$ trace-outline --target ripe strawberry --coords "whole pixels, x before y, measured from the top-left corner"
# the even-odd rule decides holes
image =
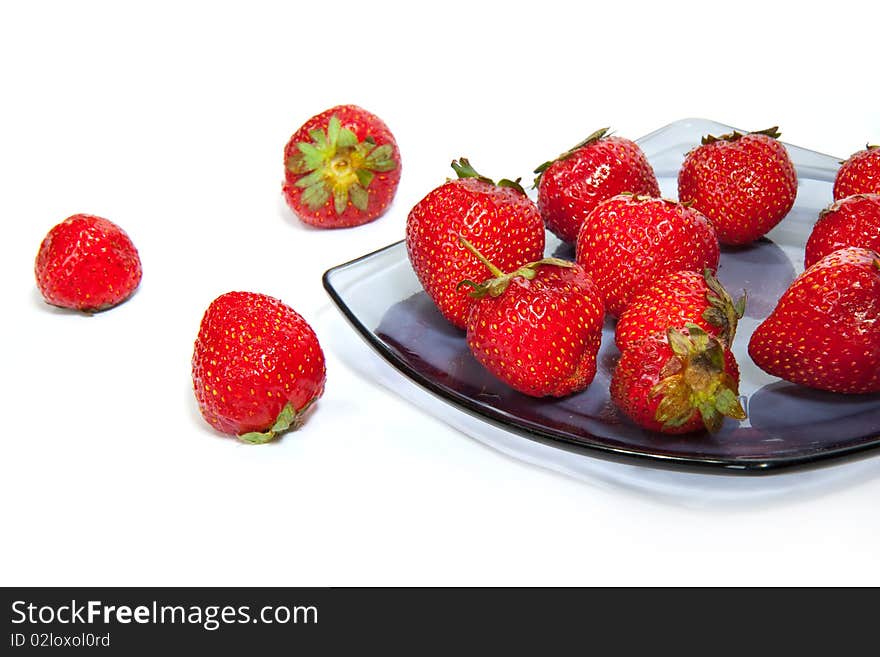
[[[544,226],[537,208],[517,182],[502,180],[497,184],[476,172],[465,157],[451,163],[459,178],[448,181],[430,192],[412,208],[408,216],[406,230],[406,243],[410,261],[420,282],[446,319],[459,328],[465,329],[468,313],[473,301],[458,285],[463,279],[480,279],[485,273],[484,265],[457,240],[459,235],[465,237],[486,257],[504,271],[512,271],[525,264],[540,259],[543,255],[545,240]]]
[[[663,275],[681,270],[702,271],[706,268],[716,271],[720,254],[717,238],[710,222],[696,210],[670,200],[623,194],[605,200],[588,214],[580,231],[576,246],[576,258],[597,284],[603,295],[607,312],[615,317],[619,316],[630,302],[648,285]]]
[[[579,265],[563,260],[549,258],[527,264],[506,274],[486,259],[463,237],[461,243],[489,269],[493,277],[480,284],[465,279],[462,284],[473,288],[471,295],[475,300],[467,321],[467,344],[477,360],[498,378],[520,392],[536,397],[551,396],[560,397],[582,390],[591,383],[596,373],[596,357],[601,342],[604,313],[602,300],[597,288]]]
[[[616,326],[615,341],[620,351],[624,351],[637,341],[649,335],[665,331],[668,327],[681,328],[687,323],[693,323],[711,335],[718,338],[728,348],[732,346],[738,320],[743,316],[745,308],[745,296],[734,302],[730,295],[708,268],[702,274],[692,271],[678,271],[659,278],[645,288],[641,294],[632,301],[621,315]]]
[[[310,118],[289,140],[284,151],[286,169],[283,193],[290,208],[306,223],[321,228],[337,228],[357,226],[374,220],[384,213],[395,195],[401,174],[400,154],[394,137],[383,120],[356,105],[339,105]]]
[[[812,230],[805,247],[805,268],[809,267],[826,255],[845,247],[855,246],[873,250],[880,253],[880,194],[858,194],[838,200],[820,213],[817,221]]]
[[[194,347],[192,373],[195,394],[203,417],[220,432],[237,435],[243,441],[256,444],[268,442],[284,431],[298,428],[310,406],[323,394],[326,376],[325,359],[316,335],[307,322],[289,306],[267,295],[248,292],[230,292],[217,297],[205,311]]]
[[[678,178],[679,201],[690,204],[712,220],[721,244],[739,245],[750,243],[767,233],[783,219],[793,206],[797,192],[797,175],[792,162],[783,144],[777,140],[780,134],[775,127],[762,131],[744,134],[735,131],[718,137],[710,135],[702,138],[702,145],[693,149],[687,154]]]
[[[638,144],[623,138],[607,136],[608,128],[602,128],[554,160],[546,162],[537,168],[534,186],[538,191],[538,207],[548,228],[564,241],[572,243],[576,241],[580,227],[588,213],[601,201],[624,192],[655,197],[661,195],[653,169]]]
[[[880,257],[875,252],[857,247],[846,247],[823,257],[798,277],[780,299],[775,309],[753,333],[748,348],[749,354],[759,367],[770,374],[800,385],[842,393],[880,392]]]
[[[639,425],[650,430],[671,434],[687,433],[705,428],[712,432],[720,429],[724,416],[742,420],[747,416],[738,399],[739,370],[732,352],[695,324],[689,323],[681,330],[671,328],[666,331],[653,334],[638,341],[623,352],[613,372],[610,390],[612,401],[629,417]]]
[[[76,214],[53,227],[42,241],[35,262],[35,272],[37,284],[45,300],[52,305],[89,312],[104,310],[121,303],[133,293],[141,281],[142,270],[138,252],[129,237],[120,227],[108,220],[94,215]]]
[[[880,194],[880,145],[866,145],[866,149],[856,152],[841,164],[836,176],[833,191],[833,196],[836,201],[855,194]]]

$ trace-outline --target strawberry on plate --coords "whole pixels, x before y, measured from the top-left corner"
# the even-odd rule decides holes
[[[719,245],[712,225],[703,215],[694,209],[667,199],[622,194],[603,201],[588,214],[580,230],[576,246],[576,261],[590,274],[602,293],[607,313],[618,318],[628,305],[646,286],[666,274],[683,270],[703,271],[706,267],[716,272],[720,255]]]
[[[655,173],[640,147],[632,141],[608,134],[608,127],[595,132],[568,151],[536,168],[535,186],[538,191],[537,204],[548,229],[564,241],[571,243],[576,241],[580,227],[588,213],[601,201],[625,192],[648,196],[659,196],[660,192]]]
[[[800,275],[783,295],[774,310],[754,331],[747,349],[755,364],[769,374],[800,385],[842,393],[859,393],[880,392],[880,256],[875,252],[857,247],[848,247],[826,255]]]
[[[806,243],[805,252],[805,267],[809,267],[826,255],[848,246],[856,246],[880,252],[880,194],[857,194],[840,199],[821,212]]]
[[[321,228],[340,228],[357,226],[373,221],[386,211],[396,193],[401,173],[400,153],[394,137],[384,122],[376,116],[356,105],[341,105],[329,109],[311,118],[291,136],[284,150],[285,168],[284,196],[290,208],[303,222]]]
[[[142,267],[138,252],[128,235],[119,226],[104,218],[87,214],[77,214],[69,217],[52,228],[41,242],[35,262],[35,274],[38,287],[46,302],[56,306],[88,312],[101,311],[117,305],[132,295],[142,279]]]
[[[596,358],[601,342],[604,311],[601,295],[593,282],[580,266],[564,260],[549,258],[526,264],[507,274],[483,257],[467,240],[461,238],[462,244],[484,264],[493,277],[480,283],[464,280],[461,285],[473,288],[470,294],[475,300],[467,320],[467,344],[477,360],[499,379],[520,392],[535,397],[551,396],[560,397],[582,390],[591,383],[596,373]]]
[[[545,244],[545,229],[537,208],[517,182],[504,179],[496,183],[478,173],[464,157],[451,163],[458,177],[443,184],[430,192],[412,208],[407,218],[406,241],[408,256],[419,281],[445,318],[457,327],[464,329],[473,299],[457,285],[464,279],[479,280],[485,276],[485,266],[458,241],[461,235],[501,270],[510,271],[542,257]]]
[[[740,420],[745,419],[746,414],[739,400],[739,369],[732,352],[692,322],[679,329],[673,328],[647,336],[636,342],[623,352],[613,372],[610,389],[611,399],[620,410],[642,428],[668,434],[680,434],[706,429],[713,432],[719,430],[725,416]]]
[[[744,134],[736,131],[720,136],[709,135],[703,138],[701,145],[691,150],[686,156],[678,177],[679,201],[691,205],[709,218],[714,225],[721,244],[740,245],[751,243],[767,233],[785,217],[793,206],[797,192],[797,177],[795,169],[784,145],[777,140],[781,133],[774,127],[766,130]]]
[[[705,269],[702,274],[694,271],[677,271],[657,279],[632,301],[620,316],[615,329],[615,342],[620,351],[625,350],[639,340],[649,335],[664,331],[670,327],[681,328],[687,323],[695,324],[712,336],[717,337],[728,349],[732,346],[738,322],[745,312],[745,294],[735,302],[710,269]]]
[[[833,191],[833,196],[836,201],[855,194],[880,194],[880,145],[866,145],[865,149],[855,153],[842,163],[836,175]]]
[[[242,441],[254,444],[270,442],[281,432],[301,426],[307,411],[323,393],[326,375],[324,354],[313,330],[299,314],[279,300],[263,294],[248,292],[229,292],[218,297],[210,304],[203,317],[195,344],[192,360],[192,375],[195,394],[202,415],[209,424],[222,433],[237,435]]]

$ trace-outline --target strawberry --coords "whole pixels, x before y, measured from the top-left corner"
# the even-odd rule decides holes
[[[838,200],[820,213],[817,221],[812,230],[805,247],[805,267],[808,268],[829,253],[848,246],[856,246],[880,252],[880,194],[858,194]]]
[[[754,331],[747,350],[756,365],[770,374],[800,385],[842,393],[864,393],[880,391],[880,256],[875,252],[857,247],[848,247],[824,256],[796,279],[780,299],[775,309]]]
[[[833,196],[836,201],[855,194],[880,194],[880,145],[866,145],[866,149],[856,152],[841,164],[835,179],[833,191]]]
[[[355,105],[341,105],[329,109],[311,118],[292,135],[285,148],[284,155],[286,168],[283,192],[289,206],[305,223],[321,228],[339,228],[357,226],[374,220],[384,213],[394,197],[401,175],[400,154],[394,137],[383,121],[369,112]]]
[[[721,244],[738,245],[750,243],[764,235],[780,222],[792,208],[797,194],[797,175],[792,162],[783,144],[776,139],[780,136],[777,127],[745,134],[736,131],[717,137],[710,135],[703,138],[700,146],[691,150],[686,156],[678,177],[679,201],[689,203],[712,220]]]
[[[613,372],[610,389],[611,399],[628,417],[644,428],[670,434],[686,433],[703,429],[718,431],[725,416],[741,420],[747,416],[738,398],[739,370],[733,354],[718,340],[693,323],[688,323],[681,330],[673,328],[647,336],[636,342],[623,352]]]
[[[35,262],[35,272],[37,284],[44,298],[49,304],[88,312],[94,312],[110,308],[127,299],[139,285],[143,273],[138,252],[128,235],[118,226],[109,220],[90,214],[77,214],[69,217],[52,228],[41,243]]]
[[[660,196],[660,191],[655,174],[645,155],[637,144],[624,138],[608,136],[606,127],[592,134],[583,141],[554,160],[546,162],[537,168],[534,186],[538,191],[538,206],[547,228],[564,241],[572,243],[576,241],[580,227],[588,213],[601,201],[624,192],[649,196]]]
[[[486,259],[466,240],[461,238],[462,244],[489,269],[493,277],[479,284],[466,279],[462,284],[474,288],[470,294],[476,301],[470,311],[467,323],[467,344],[477,360],[499,379],[520,392],[535,397],[551,396],[560,397],[582,390],[591,383],[596,373],[596,358],[601,341],[604,312],[602,300],[597,288],[579,265],[563,260],[549,258],[527,264],[506,274]]]
[[[702,271],[706,268],[717,270],[720,253],[717,238],[710,222],[696,210],[670,200],[623,194],[605,200],[590,212],[581,228],[576,245],[576,258],[597,284],[603,295],[607,312],[617,318],[626,307],[645,287],[663,275],[681,270]]]
[[[734,302],[730,295],[708,268],[701,274],[688,270],[674,272],[658,279],[645,288],[641,294],[632,301],[620,316],[616,326],[615,341],[620,351],[624,351],[637,341],[651,334],[665,331],[668,327],[681,328],[687,323],[695,324],[730,348],[732,344],[738,321],[743,316],[745,308],[745,296]]]
[[[458,235],[463,236],[502,270],[510,271],[542,257],[545,243],[545,231],[538,209],[518,183],[505,179],[496,183],[476,172],[466,158],[451,162],[458,179],[448,181],[430,192],[412,208],[408,216],[406,230],[406,244],[410,261],[420,282],[446,319],[459,328],[464,329],[473,299],[457,285],[464,279],[480,279],[485,272],[484,265],[459,242]]]
[[[326,375],[324,354],[313,330],[299,314],[277,299],[263,294],[247,292],[229,292],[218,297],[209,306],[202,319],[192,358],[192,375],[195,394],[201,412],[206,421],[223,434],[236,434],[243,441],[255,444],[269,442],[285,430],[298,428],[303,421],[306,412],[323,393]]]

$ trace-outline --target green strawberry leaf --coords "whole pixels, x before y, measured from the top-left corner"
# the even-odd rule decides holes
[[[714,404],[708,401],[699,403],[697,407],[699,411],[706,429],[712,433],[718,432],[722,425],[724,416],[716,410]]]
[[[302,155],[303,165],[306,171],[313,171],[322,165],[325,161],[325,154],[322,150],[311,144],[306,142],[301,142],[296,145]]]
[[[396,167],[396,163],[393,158],[393,150],[390,144],[384,144],[375,148],[366,159],[364,164],[365,168],[375,171],[384,172],[391,171]]]
[[[364,189],[368,188],[374,177],[373,173],[367,169],[360,168],[355,171],[359,183]]]
[[[526,196],[526,191],[522,186],[520,182],[522,178],[517,178],[516,180],[512,180],[505,178],[498,180],[497,186],[505,188],[513,189]]]
[[[338,145],[338,141],[341,128],[341,123],[339,119],[336,115],[333,115],[328,122],[327,131],[327,140],[329,145],[335,149]]]
[[[351,130],[347,128],[342,128],[339,132],[337,140],[337,149],[357,147],[358,141],[356,134]]]
[[[348,190],[342,187],[335,187],[333,191],[334,208],[337,215],[341,215],[345,210],[348,204]]]
[[[302,200],[311,210],[316,211],[325,205],[330,198],[330,194],[323,183],[317,183],[306,187],[302,195]]]
[[[309,136],[320,151],[326,149],[327,145],[326,133],[321,129],[314,129],[309,132]]]
[[[745,419],[746,415],[737,395],[729,388],[725,387],[718,391],[715,400],[715,407],[717,411],[726,416],[738,419]]]
[[[324,178],[322,170],[316,170],[299,179],[296,181],[295,186],[301,188],[305,188],[317,184],[323,184]]]
[[[352,203],[359,211],[366,211],[369,200],[369,195],[365,188],[359,184],[354,184],[348,189]]]

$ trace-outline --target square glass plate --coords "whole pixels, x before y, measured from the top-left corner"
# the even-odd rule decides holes
[[[468,351],[463,333],[447,323],[424,293],[410,265],[403,241],[326,271],[323,280],[326,291],[351,324],[382,359],[442,403],[425,403],[437,413],[469,416],[451,423],[474,435],[492,432],[506,442],[532,441],[571,452],[642,465],[715,473],[770,473],[830,463],[867,453],[880,445],[880,395],[847,396],[808,389],[769,376],[755,366],[746,352],[750,334],[775,306],[777,300],[803,268],[804,244],[820,210],[830,204],[839,159],[786,144],[798,174],[798,197],[790,214],[769,234],[751,246],[735,248],[723,247],[718,276],[735,297],[743,288],[749,292],[746,313],[740,324],[733,349],[741,369],[740,391],[750,419],[743,422],[726,421],[721,432],[666,436],[641,429],[619,413],[609,399],[611,372],[619,354],[613,341],[614,319],[606,321],[596,378],[585,391],[562,399],[535,399],[513,391],[482,368]],[[664,197],[677,198],[677,174],[687,150],[698,144],[702,135],[730,132],[733,127],[702,119],[685,119],[663,127],[637,141],[654,167]],[[546,254],[573,259],[573,250],[548,232]]]

